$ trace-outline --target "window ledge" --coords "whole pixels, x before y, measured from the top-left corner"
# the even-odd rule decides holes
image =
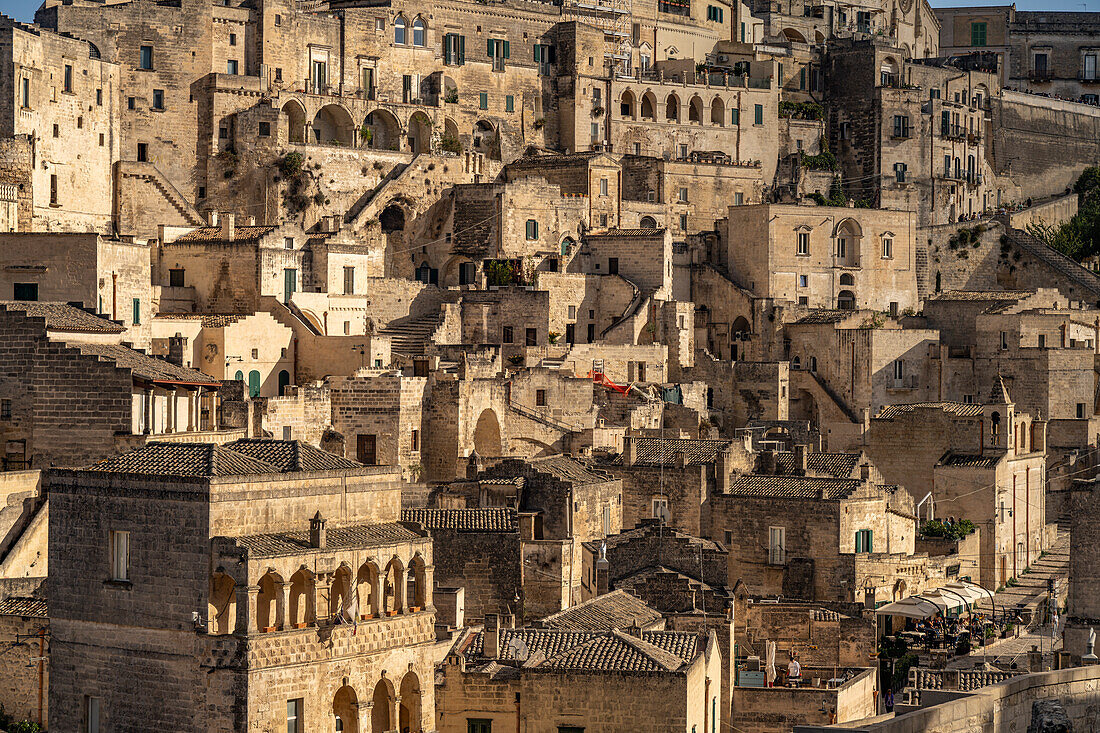
[[[118,589],[119,590],[125,590],[130,591],[133,587],[133,582],[129,580],[112,579],[108,579],[103,582],[105,587]]]

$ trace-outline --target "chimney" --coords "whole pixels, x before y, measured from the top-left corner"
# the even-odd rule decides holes
[[[310,521],[310,532],[309,537],[310,547],[320,549],[326,549],[327,545],[327,534],[325,526],[326,521],[318,511]]]
[[[219,218],[218,212],[213,210],[208,212],[207,217],[208,222],[209,226],[214,227],[218,226]]]
[[[494,613],[489,613],[485,615],[483,638],[483,654],[486,658],[493,659],[499,659],[500,629],[500,625],[498,615]]]
[[[519,539],[522,541],[531,541],[535,540],[536,519],[537,513],[533,512],[519,512],[518,519]]]
[[[759,457],[759,473],[766,475],[773,475],[776,471],[776,458],[774,450],[767,449],[760,452]]]
[[[245,220],[245,225],[250,226],[256,226],[256,220],[255,216],[248,216]]]
[[[225,213],[221,220],[221,228],[222,238],[227,241],[233,241],[235,234],[235,215],[232,213]]]
[[[609,562],[606,557],[606,543],[602,541],[596,564],[596,579],[597,595],[603,595],[609,592]]]
[[[734,443],[719,452],[716,464],[716,480],[718,492],[723,494],[728,492],[730,479],[733,469],[733,457]]]
[[[795,468],[799,470],[804,474],[808,469],[808,461],[809,451],[807,445],[800,444],[794,447]]]
[[[860,465],[860,478],[865,481],[870,480],[870,465],[865,463],[865,464]]]
[[[636,461],[636,446],[634,437],[624,437],[623,464],[631,467]]]
[[[183,367],[184,355],[188,341],[188,338],[178,333],[168,338],[168,346],[167,361],[178,366]]]
[[[675,466],[678,468],[686,468],[687,464],[687,458],[686,451],[676,451],[675,456]]]

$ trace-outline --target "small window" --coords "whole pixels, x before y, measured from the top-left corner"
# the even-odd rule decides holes
[[[169,270],[169,287],[185,287],[185,270],[181,268]]]
[[[60,138],[60,131],[59,124],[52,124],[52,134],[54,138]]]
[[[101,698],[90,696],[85,696],[84,701],[83,719],[84,717],[83,733],[101,733],[100,720]]]
[[[686,159],[689,154],[689,149],[687,144],[679,144],[679,157],[682,159]]]
[[[1038,348],[1045,348],[1046,344],[1046,339],[1045,334],[1038,334]]]
[[[64,67],[63,88],[63,92],[68,93],[73,93],[73,69],[72,65],[66,64]]]
[[[536,406],[544,407],[547,404],[546,399],[546,389],[537,389],[536,392]]]
[[[904,360],[895,360],[893,363],[893,375],[896,382],[902,381],[904,377]]]
[[[906,183],[907,179],[907,164],[899,162],[894,164],[895,179],[897,183]]]
[[[801,255],[809,255],[809,232],[797,232],[797,249],[796,254]]]
[[[413,32],[413,46],[418,47],[424,47],[426,44],[426,25],[422,18],[418,17],[413,22],[412,26]]]
[[[282,24],[282,18],[281,14],[275,14],[274,19],[274,25],[279,28]]]
[[[505,111],[511,113],[509,112],[514,112],[514,95],[506,95],[505,100]]]
[[[808,287],[808,276],[803,274],[799,276],[799,287],[803,288]]]
[[[130,579],[129,572],[129,531],[111,531],[109,535],[110,543],[110,564],[111,580],[120,581],[126,581]]]
[[[983,22],[973,22],[971,25],[971,46],[982,47],[987,46],[987,23]]]
[[[59,206],[59,189],[58,176],[55,174],[50,174],[50,206]]]
[[[1076,415],[1077,419],[1086,419],[1087,415],[1086,411],[1087,407],[1086,403],[1076,403]]]
[[[227,74],[232,75],[237,75],[239,67],[237,59],[231,59],[227,61]]]
[[[251,359],[254,360],[258,360],[259,356],[259,353],[258,348],[252,348],[250,354],[251,352]]]
[[[350,321],[344,321],[343,324],[343,334],[346,335],[350,335]]]
[[[734,192],[734,206],[742,206],[744,203],[744,196],[742,192]]]
[[[759,125],[763,125],[763,105],[759,104],[756,104],[754,110],[754,124]]]
[[[681,214],[679,218],[680,226],[681,231],[687,231],[688,227],[688,214]]]
[[[305,733],[305,729],[303,717],[304,709],[304,702],[303,698],[292,699],[287,701],[287,733]]]
[[[882,241],[882,257],[888,259],[893,257],[892,246],[892,238],[888,237],[884,237]]]
[[[154,89],[152,99],[152,108],[155,110],[164,110],[164,90],[160,89]]]
[[[141,303],[140,298],[132,298],[132,325],[140,325],[141,321]]]
[[[1008,334],[1004,331],[1000,331],[1000,350],[1008,350]]]
[[[510,344],[514,343],[513,326],[503,326],[501,339],[503,344]]]
[[[529,240],[538,240],[538,222],[533,219],[528,219],[526,222],[526,239]]]
[[[270,137],[270,123],[262,121],[258,123],[258,135],[261,137]]]
[[[861,529],[856,532],[855,539],[855,553],[869,553],[873,552],[873,530],[867,529]]]
[[[7,421],[12,419],[11,399],[0,399],[0,420],[4,420]]]
[[[492,720],[488,719],[467,719],[467,733],[492,733]]]
[[[77,129],[83,129],[83,120],[84,120],[83,116],[78,116],[76,121],[76,125]]]
[[[138,143],[137,148],[137,158],[138,162],[148,162],[148,147],[147,143]]]
[[[237,37],[235,33],[230,33],[229,36],[229,45],[232,46],[236,46],[237,41]]]
[[[20,301],[38,301],[38,283],[13,283],[13,300]]]
[[[420,434],[418,429],[412,429],[411,434],[410,449],[413,451],[420,451]]]
[[[669,518],[668,501],[666,497],[656,497],[652,499],[651,505],[652,517],[667,522]]]
[[[538,346],[537,329],[535,328],[526,328],[525,333],[525,340],[526,346]]]
[[[405,45],[407,42],[407,31],[405,19],[400,15],[395,18],[394,25],[394,43],[398,45]]]
[[[600,178],[600,196],[607,196],[609,191],[609,183],[607,178]]]
[[[785,555],[786,551],[785,538],[785,527],[781,527],[771,526],[769,529],[768,543],[769,555],[768,563],[774,565],[780,565],[785,564]]]
[[[22,78],[21,83],[21,107],[24,109],[30,109],[30,78]]]
[[[731,111],[731,124],[736,126],[739,125],[739,109],[734,107]]]
[[[575,320],[576,316],[576,306],[570,305],[568,308],[568,319]]]
[[[132,96],[127,98],[127,108],[130,110],[136,110],[136,98]]]
[[[343,269],[343,276],[344,294],[354,294],[355,290],[355,268],[352,266],[345,266]]]
[[[678,193],[678,201],[682,203],[688,203],[688,187],[680,187]]]
[[[488,96],[487,92],[479,92],[479,109],[484,110],[488,110]]]
[[[600,215],[600,226],[604,228],[608,227],[608,216],[605,212]]]
[[[139,68],[145,70],[153,70],[153,47],[150,45],[141,45],[139,52]]]

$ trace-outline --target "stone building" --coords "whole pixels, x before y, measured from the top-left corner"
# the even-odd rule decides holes
[[[5,71],[0,86],[6,90],[0,112],[0,182],[18,188],[18,219],[11,231],[57,231],[110,233],[114,207],[113,188],[114,164],[120,160],[121,129],[119,103],[122,66],[102,56],[100,48],[89,40],[4,18],[0,19],[0,64]]]
[[[155,443],[80,470],[53,471],[48,477],[51,499],[51,643],[73,651],[51,658],[51,724],[59,729],[156,727],[175,730],[316,729],[338,722],[342,730],[433,730],[436,726],[432,650],[435,646],[431,540],[421,528],[399,522],[400,480],[394,469],[365,467],[292,441],[244,440],[227,445]],[[131,682],[141,677],[155,706],[133,706]],[[268,509],[260,515],[250,508],[259,499]]]
[[[568,730],[634,731],[642,728],[655,731],[720,730],[724,713],[719,701],[720,657],[715,634],[665,631],[579,631],[552,629],[510,628],[493,618],[483,630],[461,637],[445,660],[438,702],[442,722],[440,732],[485,731],[515,725],[517,718],[526,730],[541,733]]]
[[[6,347],[0,353],[0,431],[5,447],[4,465],[7,469],[85,464],[142,444],[153,435],[213,433],[231,422],[222,412],[221,383],[205,374],[146,354],[120,343],[125,327],[63,303],[9,302],[0,305]]]
[[[45,728],[49,722],[48,698],[49,683],[47,641],[49,637],[49,621],[46,600],[31,596],[11,595],[0,601],[0,637],[5,640],[6,649],[0,660],[0,704],[5,714],[17,721],[33,721]]]
[[[783,8],[756,0],[749,4],[752,13],[764,21],[764,40],[776,39],[818,45],[840,38],[864,38],[874,35],[886,38],[909,58],[937,56],[940,40],[940,23],[929,3],[873,2],[856,8],[842,3],[815,4],[808,2],[799,2]]]

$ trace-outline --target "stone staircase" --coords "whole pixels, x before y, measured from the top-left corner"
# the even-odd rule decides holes
[[[117,161],[116,166],[116,175],[120,178],[131,178],[143,181],[153,186],[161,196],[179,215],[181,219],[189,225],[199,227],[207,225],[205,219],[186,199],[172,183],[168,181],[155,165],[149,162],[127,161]]]
[[[0,509],[0,561],[5,557],[45,501],[44,497],[39,496],[32,490],[10,493],[6,498],[6,502]]]
[[[345,222],[353,225],[353,228],[358,228],[361,224],[361,220],[365,211],[371,203],[378,199],[379,195],[390,183],[403,175],[410,167],[411,163],[403,163],[397,165],[389,171],[376,186],[365,193],[347,211],[344,218]]]
[[[390,340],[392,352],[410,356],[423,355],[427,346],[441,321],[440,315],[436,313],[427,315],[402,319],[392,322],[379,330],[378,334]]]
[[[1057,582],[1059,596],[1063,598],[1068,588],[1070,537],[1069,532],[1059,529],[1058,536],[1053,546],[1041,557],[1032,563],[1027,573],[1018,575],[1013,584],[1002,588],[993,594],[998,616],[1007,609],[1010,614],[1018,610],[1025,619],[1034,615],[1041,618],[1041,605],[1046,602],[1048,591],[1048,580],[1052,578]],[[984,601],[978,606],[987,612],[990,610],[988,601]]]

